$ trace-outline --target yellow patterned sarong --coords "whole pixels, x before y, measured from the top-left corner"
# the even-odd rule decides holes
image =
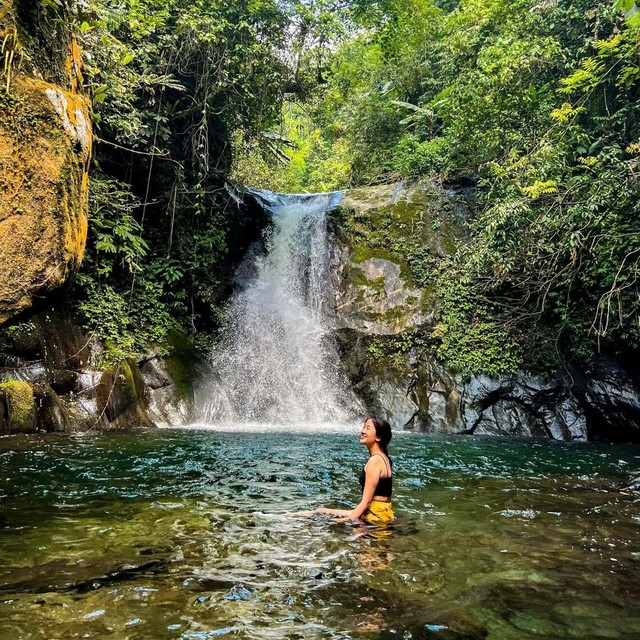
[[[374,525],[385,525],[391,523],[395,519],[391,504],[390,502],[375,501],[375,500],[370,503],[368,510],[360,518],[365,522]]]

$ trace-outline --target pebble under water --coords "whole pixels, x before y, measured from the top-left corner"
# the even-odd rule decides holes
[[[261,638],[416,638],[517,640],[532,638],[640,638],[640,495],[619,489],[640,466],[640,447],[399,434],[393,439],[395,525],[387,531],[333,523],[322,517],[292,519],[286,513],[322,505],[347,507],[359,498],[357,476],[367,453],[357,442],[358,427],[350,433],[241,432],[188,429],[62,437],[16,437],[0,439],[0,639],[90,638],[204,640],[220,637]]]

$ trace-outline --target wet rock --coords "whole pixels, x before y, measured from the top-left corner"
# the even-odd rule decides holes
[[[64,403],[51,387],[46,386],[44,387],[36,387],[35,389],[37,416],[37,423],[38,429],[47,432],[65,432],[71,430],[71,426],[68,412]]]
[[[197,358],[192,346],[183,336],[173,334],[170,338],[168,355],[153,352],[146,355],[139,363],[147,401],[147,412],[151,420],[156,423],[176,426],[188,424],[192,420],[193,414],[193,405],[194,383],[196,376],[196,364]]]
[[[577,391],[577,395],[589,421],[589,438],[593,440],[616,441],[620,442],[631,441],[640,442],[640,381],[638,372],[627,371],[610,361],[602,361],[595,376],[589,378]]]
[[[34,397],[35,423],[28,429],[48,432],[105,428],[131,428],[154,425],[146,413],[147,401],[143,379],[135,362],[124,362],[114,370],[104,371],[91,367],[91,359],[100,353],[101,347],[94,339],[84,333],[68,312],[51,308],[35,314],[27,321],[5,329],[0,334],[0,366],[0,374],[30,388]],[[10,432],[8,424],[0,419],[0,429]]]
[[[555,382],[546,384],[534,378],[523,375],[513,379],[496,380],[485,376],[474,377],[462,385],[460,403],[462,416],[464,416],[464,432],[480,435],[509,435],[557,439],[586,439],[586,425],[578,407],[565,395],[562,386]]]
[[[105,420],[107,424],[102,427],[114,429],[128,429],[154,426],[146,411],[147,403],[142,375],[134,362],[125,361],[120,363],[114,371],[103,373],[99,384],[96,390],[98,405],[102,412],[99,417],[99,421]]]
[[[584,406],[561,379],[545,382],[525,374],[500,380],[484,376],[463,377],[453,373],[440,363],[429,360],[418,361],[409,354],[399,363],[399,358],[394,358],[394,366],[384,366],[384,356],[380,364],[367,349],[365,340],[344,339],[341,343],[354,385],[370,411],[388,416],[395,428],[416,429],[432,433],[456,433],[482,435],[532,437],[565,440],[587,440],[587,421]]]
[[[33,390],[28,383],[14,380],[0,384],[0,431],[1,435],[35,432],[37,426],[34,395]]]
[[[410,387],[408,381],[403,381],[400,386],[395,385],[390,382],[376,380],[372,388],[372,392],[376,395],[377,401],[372,407],[373,413],[386,415],[390,421],[403,428],[413,428],[415,420],[419,413],[419,408],[411,395]]]
[[[623,486],[623,489],[633,491],[640,491],[640,475],[631,478],[630,481]]]
[[[140,370],[147,388],[151,390],[157,390],[172,385],[173,381],[166,370],[163,360],[159,357],[153,355],[141,362]]]
[[[487,630],[469,612],[437,602],[426,594],[401,594],[372,587],[365,587],[342,595],[345,604],[341,608],[341,616],[346,616],[351,627],[356,628],[362,633],[375,633],[375,638],[413,638],[427,640],[439,639],[454,640],[482,640],[488,636]],[[341,600],[340,586],[333,585],[331,600]],[[351,605],[354,611],[347,609]]]

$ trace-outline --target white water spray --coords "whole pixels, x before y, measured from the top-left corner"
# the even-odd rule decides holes
[[[254,259],[255,275],[243,290],[234,295],[227,310],[222,346],[212,355],[212,376],[202,386],[198,403],[202,410],[201,420],[206,423],[223,425],[238,424],[271,424],[303,426],[309,424],[344,424],[350,422],[360,408],[344,378],[331,330],[335,300],[329,272],[329,249],[327,239],[327,212],[339,203],[340,193],[297,196],[256,192],[257,197],[272,214],[273,226],[265,235],[266,254]]]

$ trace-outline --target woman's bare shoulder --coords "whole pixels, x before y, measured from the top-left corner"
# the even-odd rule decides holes
[[[386,469],[386,461],[383,454],[375,454],[370,457],[365,465],[365,468],[378,469]]]

